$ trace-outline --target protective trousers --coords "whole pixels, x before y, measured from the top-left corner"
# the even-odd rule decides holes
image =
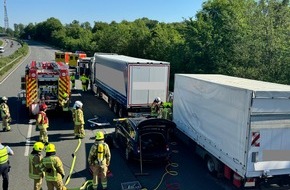
[[[4,132],[5,130],[10,131],[11,130],[10,125],[10,118],[4,118],[6,117],[2,118],[2,124]]]
[[[56,181],[45,181],[47,182],[47,186],[48,190],[54,190],[55,187],[56,189],[57,190],[67,190],[67,189],[64,185],[62,181],[63,180],[60,180]]]
[[[2,175],[3,181],[2,186],[3,190],[8,190],[9,180],[9,176],[8,174],[10,167],[8,163],[3,163],[5,164],[1,164],[0,167],[0,174]]]
[[[93,176],[93,188],[96,189],[97,189],[98,185],[98,179],[100,176],[100,179],[102,186],[104,189],[107,188],[107,175],[108,167],[105,165],[100,165],[102,166],[96,165],[95,164],[92,168]]]
[[[74,125],[74,133],[76,137],[84,138],[85,136],[85,134],[84,125]]]
[[[38,179],[34,179],[34,190],[42,190],[42,178]]]
[[[39,129],[40,131],[40,133],[39,140],[44,143],[48,143],[48,136],[47,129],[45,128]]]

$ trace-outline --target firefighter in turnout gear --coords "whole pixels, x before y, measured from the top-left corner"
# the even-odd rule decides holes
[[[110,150],[108,144],[104,142],[104,136],[103,132],[99,131],[96,134],[95,138],[95,142],[92,146],[90,150],[88,158],[88,162],[93,173],[93,190],[97,190],[98,186],[98,177],[100,177],[101,184],[103,189],[106,190],[107,188],[107,176],[108,168],[110,164],[111,156]]]
[[[29,156],[29,177],[34,180],[34,190],[41,190],[42,188],[42,183],[44,175],[44,172],[41,171],[40,166],[41,161],[43,157],[41,153],[41,152],[44,148],[44,144],[41,142],[36,142],[33,147],[33,149],[30,155]]]
[[[85,136],[84,123],[85,125],[84,119],[84,115],[82,109],[83,105],[82,102],[78,101],[76,101],[74,105],[75,110],[73,109],[73,113],[74,129],[74,134],[76,138],[84,138]]]
[[[87,87],[89,82],[89,79],[84,73],[80,78],[82,85],[82,89],[83,91],[87,91]]]
[[[42,143],[48,144],[48,135],[47,128],[49,127],[49,123],[48,118],[46,114],[47,106],[46,104],[41,104],[39,108],[40,111],[37,116],[36,124],[38,128],[40,131],[39,141],[44,142]]]
[[[172,103],[168,102],[162,102],[160,108],[160,110],[158,118],[164,118],[162,119],[172,120]]]
[[[64,185],[62,179],[64,178],[65,174],[65,173],[61,159],[57,156],[56,155],[56,149],[54,144],[50,143],[45,147],[46,156],[42,159],[40,167],[43,172],[45,172],[45,178],[47,185],[48,190],[54,190],[55,187],[58,190],[67,190],[67,189]]]
[[[2,122],[3,131],[10,131],[11,129],[10,127],[11,117],[9,109],[9,105],[8,107],[7,102],[8,98],[4,96],[3,95],[2,100],[0,107]]]
[[[9,182],[9,177],[8,172],[10,171],[9,156],[7,155],[14,155],[14,153],[12,149],[8,146],[3,146],[0,141],[0,175],[2,175],[3,180],[2,185],[2,189],[4,190],[8,190]]]

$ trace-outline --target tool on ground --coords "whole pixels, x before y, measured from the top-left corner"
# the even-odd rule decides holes
[[[92,124],[89,126],[93,127],[98,126],[98,127],[103,126],[108,126],[111,124],[107,121],[105,121],[107,120],[98,116],[94,116],[94,118],[86,120],[90,123]]]

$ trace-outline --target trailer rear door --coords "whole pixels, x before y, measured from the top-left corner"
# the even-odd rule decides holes
[[[251,119],[251,125],[249,147],[247,174],[248,177],[254,177],[264,175],[281,175],[290,173],[290,104],[290,100],[285,98],[278,98],[268,99],[262,98],[260,99],[254,99],[253,103]]]
[[[128,104],[131,106],[143,106],[152,103],[155,97],[160,97],[163,101],[167,101],[169,78],[169,65],[158,64],[147,65],[133,64],[129,66],[129,72],[128,77],[129,75],[128,86]]]

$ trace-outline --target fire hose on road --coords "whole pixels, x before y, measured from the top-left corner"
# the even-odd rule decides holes
[[[73,159],[70,170],[68,177],[66,178],[65,185],[66,187],[69,184],[72,173],[75,166],[76,158],[76,154],[81,144],[81,139],[78,140],[78,145],[73,154],[72,155]],[[92,180],[87,180],[81,187],[73,188],[68,188],[68,190],[89,190],[89,189],[92,185]]]

